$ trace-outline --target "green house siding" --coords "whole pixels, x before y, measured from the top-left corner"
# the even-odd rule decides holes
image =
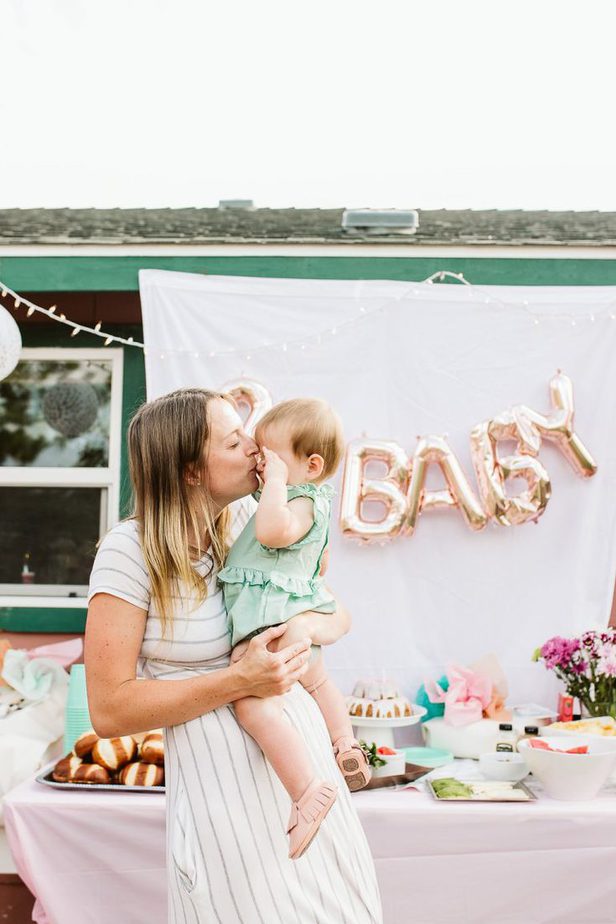
[[[0,279],[16,291],[138,291],[138,272],[141,267],[217,275],[235,275],[269,277],[343,279],[389,279],[419,281],[441,269],[462,272],[470,282],[479,285],[616,285],[616,260],[589,259],[495,258],[452,257],[278,256],[225,256],[173,257],[169,256],[73,257],[0,257]]]
[[[270,277],[337,279],[387,279],[419,281],[442,269],[460,272],[472,283],[478,285],[616,285],[616,260],[582,259],[475,258],[429,257],[279,257],[266,255],[234,257],[0,257],[0,280],[16,291],[138,291],[138,269],[154,268],[197,273]],[[65,609],[61,605],[56,608],[0,607],[0,629],[36,632],[81,632],[85,624],[85,609]],[[123,418],[124,431],[133,412],[145,399],[145,377],[143,352],[136,348],[124,347]],[[23,325],[24,346],[69,346],[69,339],[63,327]],[[121,463],[121,516],[128,514],[130,497],[126,452],[123,444]],[[109,332],[142,339],[141,326],[105,327]],[[104,348],[102,340],[84,336],[79,344]]]

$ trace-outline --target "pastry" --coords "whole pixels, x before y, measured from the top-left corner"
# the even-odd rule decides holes
[[[137,747],[135,740],[130,736],[123,736],[107,739],[99,739],[94,745],[92,749],[92,758],[94,762],[100,765],[109,771],[113,771],[117,770],[133,760],[136,755]]]
[[[99,739],[93,729],[90,730],[82,734],[75,742],[73,746],[74,753],[83,760],[91,754],[92,749]]]
[[[140,748],[140,759],[145,762],[160,765],[164,765],[164,756],[163,735],[159,732],[152,732],[145,737]]]
[[[52,777],[54,781],[65,783],[69,781],[72,775],[82,763],[82,759],[71,753],[62,759],[57,763],[52,771]]]
[[[75,782],[97,784],[107,784],[111,782],[111,778],[109,772],[103,767],[97,764],[81,762],[79,766],[71,774],[69,778],[69,782]]]
[[[163,768],[152,763],[138,762],[134,762],[123,767],[119,774],[119,779],[120,783],[130,786],[161,786],[164,782],[164,772]]]

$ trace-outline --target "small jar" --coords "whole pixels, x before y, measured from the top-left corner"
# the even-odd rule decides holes
[[[512,723],[501,723],[499,726],[499,730],[495,750],[499,752],[514,753],[517,737],[513,729]]]
[[[536,726],[524,726],[524,733],[519,736],[516,743],[516,750],[517,748],[517,744],[522,740],[526,738],[535,738],[539,736],[539,728]]]

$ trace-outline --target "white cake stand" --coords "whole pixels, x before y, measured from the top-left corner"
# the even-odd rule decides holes
[[[418,723],[427,712],[425,708],[415,704],[411,704],[413,715],[395,718],[371,718],[351,716],[351,721],[357,738],[365,740],[369,744],[375,742],[378,747],[386,747],[395,748],[393,729],[408,726]]]

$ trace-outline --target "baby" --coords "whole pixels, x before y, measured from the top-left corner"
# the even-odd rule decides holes
[[[335,473],[345,448],[339,418],[323,400],[297,399],[279,403],[260,420],[255,435],[263,457],[258,469],[264,486],[254,494],[259,507],[232,547],[218,578],[222,584],[232,632],[232,662],[242,658],[251,638],[271,626],[287,623],[287,629],[281,641],[285,646],[307,635],[295,617],[307,611],[334,613],[337,604],[320,577],[328,539],[332,489],[323,481]],[[332,783],[316,778],[309,751],[302,737],[283,715],[283,697],[245,697],[234,704],[239,723],[258,743],[293,801],[287,832],[290,840],[289,856],[295,860],[305,852],[335,800],[338,788]],[[309,667],[300,682],[316,701],[327,725],[338,765],[351,791],[363,788],[370,781],[370,770],[365,755],[355,739],[344,698],[326,674],[320,648],[313,645]]]

